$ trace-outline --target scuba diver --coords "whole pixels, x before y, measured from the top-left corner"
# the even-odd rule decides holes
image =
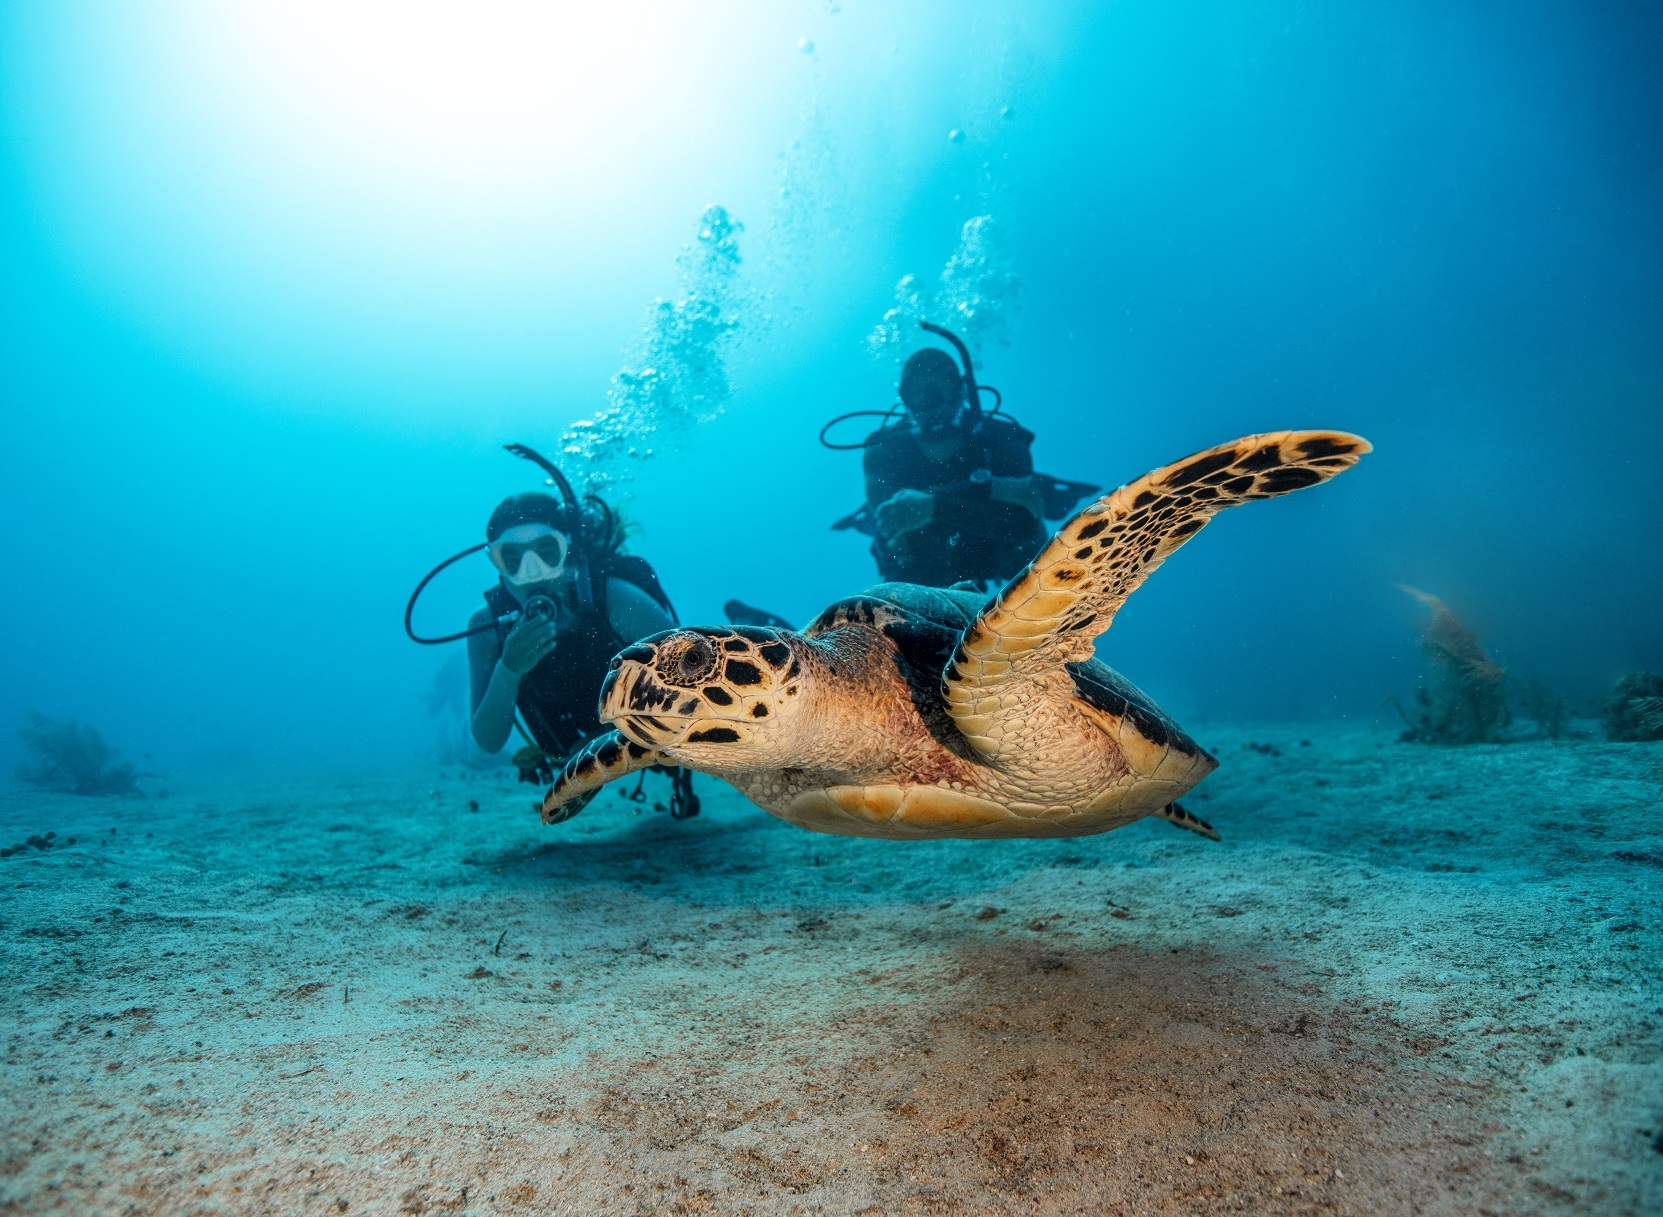
[[[522,781],[548,784],[569,755],[605,729],[598,719],[599,691],[613,656],[635,640],[676,627],[676,614],[652,567],[642,558],[620,552],[624,530],[619,516],[596,495],[577,496],[557,466],[522,444],[507,449],[544,469],[561,494],[521,493],[501,501],[486,522],[486,541],[445,560],[420,582],[406,607],[405,628],[412,640],[429,645],[467,638],[470,693],[470,729],[474,740],[486,754],[499,751],[517,725],[528,743],[513,756]],[[418,637],[412,626],[413,607],[425,587],[445,566],[484,549],[499,575],[464,631],[438,638]],[[697,815],[700,803],[692,791],[690,770],[670,769],[673,788],[670,810],[675,819]],[[639,785],[631,799],[645,801]]]
[[[968,349],[956,334],[924,321],[921,328],[948,340],[958,352],[959,362],[940,348],[928,347],[913,353],[904,365],[899,385],[900,404],[887,411],[855,411],[832,420],[821,432],[821,443],[836,449],[862,448],[867,502],[832,528],[853,528],[873,537],[871,548],[881,579],[945,587],[961,583],[980,587],[1004,582],[1024,567],[1050,537],[1044,520],[1062,518],[1080,499],[1101,489],[1089,483],[1067,481],[1035,473],[1030,449],[1034,436],[1003,412],[999,390],[977,383]],[[824,433],[842,419],[881,413],[885,423],[858,445],[828,443]],[[983,411],[979,399],[984,391],[996,395],[995,410]]]

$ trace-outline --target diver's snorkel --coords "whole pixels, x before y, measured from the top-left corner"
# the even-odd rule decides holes
[[[567,478],[551,461],[527,446],[519,444],[504,445],[507,451],[537,465],[545,471],[560,493],[570,527],[570,552],[565,564],[574,574],[575,591],[580,612],[587,613],[593,611],[595,599],[586,533],[584,507]],[[465,639],[475,634],[499,628],[505,619],[493,619],[472,628],[439,637],[424,637],[414,633],[413,612],[419,598],[429,583],[445,569],[467,557],[488,548],[491,542],[487,541],[469,547],[440,562],[420,580],[407,602],[404,617],[404,628],[410,640],[423,645],[437,645]],[[544,595],[528,597],[519,614],[523,617],[549,616],[555,611],[553,602]]]
[[[595,599],[588,545],[584,527],[585,519],[583,504],[574,491],[568,479],[554,463],[525,444],[504,445],[507,451],[537,465],[545,471],[558,489],[565,504],[571,524],[571,551],[568,558],[568,564],[573,573],[579,613],[587,615],[594,610]]]
[[[966,344],[954,333],[944,327],[925,321],[920,321],[920,326],[923,330],[944,338],[956,349],[961,364],[965,406],[971,413],[979,418],[982,413],[979,396],[980,390],[975,377],[973,362]]]

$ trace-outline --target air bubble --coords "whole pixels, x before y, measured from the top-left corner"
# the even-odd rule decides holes
[[[900,359],[920,343],[919,320],[930,320],[956,331],[975,352],[989,344],[1008,344],[1010,321],[1016,311],[1021,287],[999,227],[991,215],[980,215],[968,220],[961,229],[959,244],[943,268],[933,288],[914,274],[905,275],[895,286],[895,302],[864,342],[874,357]]]
[[[651,308],[643,341],[632,358],[613,377],[606,405],[591,416],[572,423],[561,438],[562,453],[582,460],[585,467],[571,473],[583,477],[587,491],[604,492],[630,480],[637,464],[651,458],[653,449],[642,443],[662,430],[707,423],[723,411],[731,391],[723,354],[739,324],[740,293],[736,281],[741,259],[737,240],[744,226],[723,207],[712,205],[701,214],[693,239],[677,258],[683,285],[680,299],[656,301]]]

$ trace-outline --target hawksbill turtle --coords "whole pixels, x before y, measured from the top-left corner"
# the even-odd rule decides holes
[[[748,626],[674,629],[639,641],[616,655],[601,690],[600,718],[616,727],[571,756],[541,804],[545,823],[574,816],[605,783],[653,764],[689,767],[727,781],[766,811],[803,828],[843,835],[892,838],[1062,837],[1100,833],[1152,814],[1216,840],[1216,832],[1175,802],[1218,764],[1143,692],[1093,656],[1093,640],[1108,629],[1118,608],[1157,566],[1224,508],[1321,483],[1352,466],[1371,445],[1344,432],[1309,430],[1248,436],[1186,458],[1115,489],[1068,520],[1023,571],[993,596],[888,582],[827,607],[803,632]]]

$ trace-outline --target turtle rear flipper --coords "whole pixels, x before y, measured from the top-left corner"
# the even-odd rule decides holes
[[[1183,808],[1175,801],[1156,811],[1154,815],[1176,826],[1196,833],[1216,842],[1221,839],[1219,834],[1209,823]]]
[[[595,738],[570,757],[546,795],[541,808],[541,817],[545,824],[560,823],[575,816],[595,795],[602,786],[629,773],[667,762],[663,754],[626,739],[614,729]]]
[[[1285,431],[1244,437],[1147,474],[1097,500],[1066,522],[1036,557],[987,606],[962,635],[943,678],[946,703],[958,729],[982,756],[997,763],[1007,737],[1014,743],[1023,733],[1006,731],[1009,710],[1031,701],[1020,687],[1092,657],[1094,639],[1108,629],[1120,605],[1172,553],[1226,507],[1279,495],[1325,481],[1353,465],[1371,446],[1360,437],[1337,431]]]

